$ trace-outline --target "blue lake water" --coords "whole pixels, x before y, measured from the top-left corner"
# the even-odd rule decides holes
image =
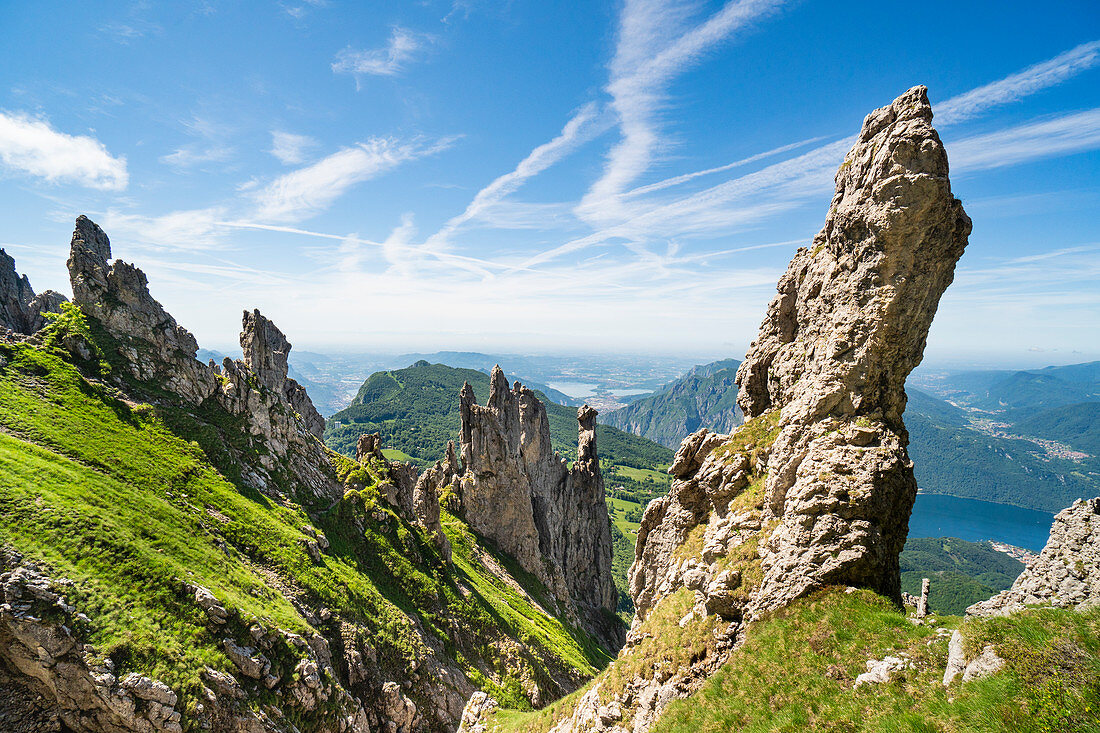
[[[954,537],[973,542],[993,540],[1036,551],[1042,550],[1048,538],[1053,515],[1048,513],[995,503],[943,495],[921,493],[917,496],[909,526],[909,537]]]

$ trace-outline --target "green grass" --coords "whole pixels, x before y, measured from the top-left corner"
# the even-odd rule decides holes
[[[67,360],[55,332],[47,332],[45,348],[0,343],[0,529],[0,541],[45,566],[49,574],[75,581],[69,600],[92,619],[77,631],[116,663],[120,675],[132,670],[164,680],[181,695],[181,709],[192,710],[202,694],[197,674],[204,665],[234,671],[217,644],[226,634],[246,643],[251,620],[303,633],[310,627],[289,602],[287,589],[312,608],[326,608],[358,629],[360,641],[375,650],[381,667],[400,680],[410,662],[429,652],[413,629],[412,616],[444,643],[445,651],[477,685],[519,706],[526,700],[519,680],[526,677],[548,685],[564,676],[579,679],[593,674],[609,660],[607,653],[581,632],[544,613],[476,559],[475,540],[458,520],[448,516],[448,533],[455,546],[455,565],[447,565],[420,531],[378,504],[382,465],[363,466],[333,454],[333,474],[348,487],[344,500],[313,518],[293,501],[278,502],[241,484],[234,449],[252,448],[231,416],[209,407],[190,408],[161,399],[156,406],[132,401],[100,377],[113,377],[112,366],[101,354],[88,364],[92,382]],[[230,623],[211,634],[186,585],[206,585],[232,614]],[[316,526],[332,543],[319,565],[304,550],[304,526]],[[67,312],[58,327],[80,332],[93,344],[97,333],[77,312]],[[289,648],[271,653],[276,671],[289,673],[296,662]],[[538,584],[511,567],[511,575],[530,590]]]
[[[750,627],[746,644],[693,698],[673,703],[654,729],[654,733],[708,733],[712,731],[940,731],[956,733],[987,731],[1094,731],[1100,728],[1100,657],[1100,612],[1031,611],[1006,619],[968,622],[963,629],[972,649],[991,642],[1008,662],[1005,672],[961,685],[958,681],[946,690],[940,684],[945,663],[947,639],[926,626],[913,626],[885,600],[866,590],[847,594],[835,588],[801,600]],[[895,674],[890,683],[852,689],[852,680],[865,670],[864,662],[902,651],[908,653],[918,668]],[[958,622],[957,618],[946,617],[945,627]]]
[[[382,449],[382,452],[386,459],[390,461],[405,462],[416,462],[416,459],[408,454],[400,450],[391,448]]]
[[[640,522],[628,521],[625,516],[629,512],[640,512],[644,510],[644,506],[638,503],[612,497],[609,497],[607,501],[615,507],[615,513],[613,519],[613,524],[626,536],[630,538],[632,543],[635,541]]]

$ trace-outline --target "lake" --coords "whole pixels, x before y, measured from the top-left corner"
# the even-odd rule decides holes
[[[953,537],[974,542],[993,540],[1035,551],[1041,550],[1047,541],[1053,518],[1052,514],[1008,505],[944,495],[922,493],[917,496],[909,526],[909,537]]]

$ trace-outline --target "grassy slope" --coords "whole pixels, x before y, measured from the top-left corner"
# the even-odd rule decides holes
[[[797,602],[787,609],[750,627],[746,645],[692,698],[672,704],[654,732],[767,731],[829,730],[834,731],[942,731],[954,733],[989,731],[1096,731],[1100,723],[1100,611],[1031,611],[1008,618],[968,622],[962,627],[969,647],[976,650],[990,643],[1007,662],[1007,669],[997,675],[944,689],[941,684],[948,642],[926,626],[913,626],[884,600],[865,590],[850,594],[835,589]],[[900,651],[908,652],[918,668],[898,674],[890,683],[851,689],[851,680],[864,671],[864,661]],[[946,626],[960,621],[948,618]]]
[[[544,656],[526,658],[536,677],[548,674],[544,664],[592,675],[607,660],[606,654],[582,635],[515,598],[516,592],[463,549],[472,547],[460,522],[453,520],[448,530],[457,550],[454,571],[431,557],[430,543],[388,510],[368,512],[363,536],[340,519],[350,508],[342,501],[316,523],[334,545],[318,566],[304,551],[301,527],[314,524],[301,506],[277,504],[230,481],[211,464],[218,431],[187,411],[125,402],[113,388],[87,380],[55,350],[0,344],[0,514],[0,540],[77,583],[71,600],[92,619],[86,639],[114,659],[120,671],[138,670],[164,680],[182,694],[184,705],[194,705],[199,688],[197,674],[204,663],[229,671],[231,667],[205,623],[183,583],[205,585],[241,620],[227,631],[247,638],[246,622],[254,617],[290,630],[307,630],[307,624],[257,566],[273,571],[316,607],[325,607],[369,630],[366,641],[378,651],[381,664],[402,667],[423,651],[406,614],[418,614],[424,625],[450,637],[445,618],[460,618],[471,635],[511,634]],[[523,702],[508,690],[513,673],[485,647],[474,652],[447,649],[478,683],[518,705]],[[500,688],[475,670],[482,665],[503,681]],[[459,589],[459,582],[479,591],[468,595]]]

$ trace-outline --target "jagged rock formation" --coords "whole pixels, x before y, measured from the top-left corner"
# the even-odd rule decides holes
[[[1030,605],[1039,605],[1059,607],[1083,607],[1100,603],[1100,497],[1088,500],[1079,500],[1056,516],[1046,545],[1038,557],[1031,562],[1016,580],[1011,587],[990,599],[970,606],[967,610],[967,616],[992,616],[1007,615]]]
[[[292,346],[281,331],[257,309],[251,312],[244,311],[242,331],[240,339],[245,362],[265,388],[283,396],[302,422],[307,431],[320,438],[324,429],[324,420],[316,409],[305,390],[297,381],[288,377],[288,357]]]
[[[809,249],[800,249],[782,277],[759,334],[738,371],[739,403],[747,419],[782,407],[781,430],[769,460],[765,518],[781,522],[763,547],[765,578],[757,601],[760,609],[776,608],[822,584],[843,583],[872,588],[900,601],[899,559],[916,490],[902,417],[905,405],[904,379],[921,360],[932,318],[966,245],[972,223],[951,193],[946,152],[931,124],[932,114],[925,87],[916,87],[866,118],[858,139],[836,175],[836,191],[824,226]]]
[[[179,325],[150,294],[146,275],[133,265],[117,260],[110,265],[111,250],[109,238],[97,225],[85,216],[79,216],[76,221],[68,263],[75,304],[92,317],[118,342],[118,351],[133,377],[144,382],[157,385],[197,405],[214,393],[218,384],[212,371],[195,359],[199,344],[191,333]]]
[[[596,411],[586,405],[578,410],[579,432],[578,459],[571,468],[552,450],[545,408],[532,391],[517,382],[511,389],[499,366],[492,370],[490,395],[486,406],[478,405],[469,383],[460,392],[462,475],[459,488],[465,517],[475,531],[493,540],[500,549],[513,556],[523,568],[543,581],[568,612],[579,615],[587,628],[616,649],[621,643],[621,627],[607,616],[616,608],[617,595],[611,574],[611,539],[602,481],[596,450],[595,425]]]
[[[14,259],[0,248],[0,330],[6,329],[16,333],[30,335],[41,329],[46,323],[45,313],[59,313],[61,304],[68,301],[64,296],[50,289],[36,296],[26,275],[21,276],[16,272]]]
[[[684,439],[669,471],[675,477],[669,495],[651,502],[643,516],[629,578],[637,615],[615,666],[642,669],[621,679],[605,674],[552,731],[648,731],[671,700],[691,695],[742,644],[747,621],[828,583],[868,587],[901,601],[898,563],[916,490],[903,422],[905,378],[921,360],[930,323],[966,244],[972,224],[950,191],[946,153],[933,127],[925,87],[916,87],[866,118],[860,136],[837,173],[835,194],[824,227],[809,248],[800,248],[780,282],[759,334],[737,372],[738,402],[747,422],[728,436],[701,429]],[[673,624],[690,651],[665,647],[662,635]],[[646,653],[688,660],[645,667]],[[661,617],[687,602],[688,613],[678,620]]]
[[[245,361],[225,360],[221,366],[196,361],[198,343],[192,334],[184,328],[151,296],[145,274],[133,265],[117,260],[110,265],[111,248],[108,236],[86,216],[77,218],[68,263],[75,305],[99,324],[116,345],[116,356],[131,376],[151,389],[167,391],[196,406],[211,398],[232,414],[246,418],[250,434],[265,445],[245,478],[254,488],[273,491],[276,483],[290,484],[315,496],[339,497],[341,488],[325,469],[324,449],[319,440],[325,424],[303,388],[288,376],[287,358],[291,347],[284,334],[257,310],[244,313],[241,340]]]

